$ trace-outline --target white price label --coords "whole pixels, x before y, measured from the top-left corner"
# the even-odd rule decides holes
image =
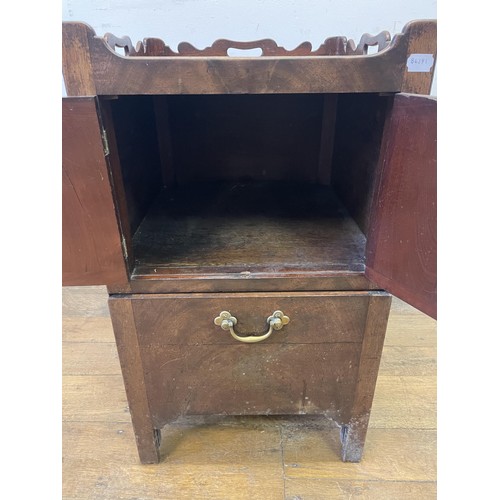
[[[407,60],[407,64],[408,72],[430,72],[431,69],[434,63],[434,58],[432,54],[411,54]]]

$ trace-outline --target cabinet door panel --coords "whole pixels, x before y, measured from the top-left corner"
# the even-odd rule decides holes
[[[118,223],[116,215],[103,145],[95,98],[91,97],[63,98],[62,111],[62,263],[63,285],[80,285],[117,284],[127,282],[127,276]]]
[[[398,93],[395,97],[386,122],[377,174],[377,187],[373,202],[367,241],[367,258],[366,275],[373,282],[432,317],[436,318],[436,290],[437,286],[436,263],[436,176],[436,100],[432,97]]]

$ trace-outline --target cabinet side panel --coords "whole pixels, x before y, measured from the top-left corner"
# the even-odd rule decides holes
[[[95,98],[63,98],[62,143],[62,235],[63,285],[83,285],[116,284],[126,282],[127,276],[116,214],[108,175],[106,159],[104,155],[101,131],[97,114]]]
[[[367,277],[403,300],[435,318],[436,314],[437,265],[436,261],[437,245],[436,146],[436,101],[430,97],[400,94],[395,96],[392,108],[386,124],[377,175],[377,191],[374,197],[371,221],[367,241]]]
[[[333,184],[336,192],[365,235],[369,224],[370,211],[374,186],[374,175],[380,150],[386,110],[389,98],[375,94],[348,94],[339,96],[335,134],[335,142],[333,156]]]
[[[162,178],[161,164],[158,145],[154,103],[151,96],[123,96],[110,101],[115,136],[127,209],[131,235],[132,237],[148,211],[151,202],[159,193],[163,187],[164,182]]]

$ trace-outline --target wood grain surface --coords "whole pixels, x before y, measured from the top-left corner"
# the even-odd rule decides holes
[[[231,274],[245,280],[253,274],[266,272],[275,277],[290,271],[301,272],[306,275],[310,272],[363,272],[365,238],[329,187],[298,183],[275,182],[232,182],[189,185],[171,192],[166,191],[158,198],[134,236],[134,253],[136,257],[136,269],[134,276],[149,274],[159,278],[163,273],[178,274]]]
[[[150,395],[145,378],[145,372],[150,368],[144,365],[139,346],[133,315],[131,302],[126,300],[110,300],[109,305],[125,388],[127,393],[128,405],[132,418],[139,456],[142,463],[157,463],[160,457],[158,447],[160,437],[159,428],[154,426]]]
[[[92,30],[86,25],[82,23],[66,22],[62,24],[62,67],[65,85],[68,96],[94,96],[96,92],[95,86],[93,80],[93,72],[89,42],[89,38],[92,34]]]
[[[417,73],[407,78],[406,61],[410,51],[425,50],[435,54],[435,21],[414,21],[404,26],[403,33],[394,37],[389,47],[374,55],[350,55],[278,56],[245,58],[212,56],[190,57],[156,57],[162,52],[161,41],[155,40],[151,57],[122,57],[116,54],[104,39],[97,36],[91,27],[82,23],[64,23],[63,34],[63,46],[68,52],[65,59],[79,61],[79,71],[73,74],[66,68],[68,95],[76,95],[80,92],[95,88],[95,93],[99,95],[130,94],[200,94],[241,93],[253,94],[268,93],[325,93],[348,92],[398,92],[402,89],[414,92],[427,89],[432,73]],[[342,54],[336,38],[324,53]],[[362,43],[361,52],[365,49]]]
[[[434,21],[427,23],[411,23],[407,26],[408,40],[407,54],[409,58],[414,54],[422,54],[431,55],[435,61],[429,71],[423,72],[413,72],[405,71],[401,88],[401,92],[419,94],[430,94],[433,77],[436,68],[437,50],[437,25]]]
[[[365,323],[364,332],[361,347],[359,366],[357,372],[355,389],[352,408],[349,415],[349,420],[344,422],[342,429],[342,459],[351,462],[359,462],[362,458],[365,439],[369,421],[385,335],[390,306],[390,301],[386,295],[374,294],[370,296]]]
[[[115,209],[96,105],[96,99],[89,97],[82,98],[64,98],[62,105],[62,208],[62,267],[63,285],[96,285],[121,283],[128,280],[121,244],[121,236]]]
[[[379,287],[359,272],[344,272],[340,271],[322,272],[294,272],[278,273],[274,272],[240,273],[228,272],[214,273],[212,269],[203,273],[197,273],[195,269],[177,269],[161,268],[161,273],[150,272],[155,268],[148,267],[144,268],[137,266],[130,282],[124,285],[108,286],[110,293],[187,293],[210,292],[237,292],[272,291],[278,289],[285,292],[304,291],[362,291],[379,289]]]
[[[107,296],[105,287],[63,288],[63,499],[68,500],[92,498],[96,500],[114,498],[156,500],[166,498],[254,499],[264,492],[266,499],[347,499],[351,498],[429,500],[436,498],[436,482],[435,369],[436,346],[435,321],[398,300],[393,300],[363,460],[358,464],[345,464],[339,459],[340,440],[338,431],[332,432],[331,422],[315,417],[192,417],[164,428],[161,453],[167,457],[161,464],[150,466],[139,465],[132,427],[107,307]]]
[[[235,330],[242,336],[255,334],[268,330],[266,320],[275,310],[281,310],[290,318],[290,322],[279,331],[275,331],[265,344],[297,344],[358,343],[362,341],[366,316],[372,295],[386,295],[378,292],[290,292],[286,293],[277,292],[273,293],[188,294],[170,295],[132,295],[130,299],[133,310],[135,323],[141,327],[139,342],[142,347],[178,345],[202,346],[207,345],[234,345],[236,341],[226,332],[214,323],[214,319],[224,310],[230,311],[238,320]],[[118,301],[123,300],[120,296],[109,300]]]
[[[437,106],[436,100],[430,97],[405,94],[396,95],[385,128],[377,174],[377,189],[374,195],[370,226],[367,235],[367,277],[383,288],[435,318],[437,314]]]

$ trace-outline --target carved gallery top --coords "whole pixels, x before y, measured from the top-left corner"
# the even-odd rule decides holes
[[[394,92],[427,93],[432,79],[436,56],[436,23],[433,19],[408,22],[401,33],[391,37],[387,30],[375,35],[364,34],[358,44],[342,36],[330,37],[314,51],[310,42],[304,42],[294,49],[288,50],[270,39],[242,42],[219,39],[209,47],[199,49],[186,42],[180,43],[175,51],[158,38],[145,38],[134,46],[129,36],[119,37],[109,33],[99,37],[86,23],[63,22],[63,66],[68,95],[184,94],[336,93],[369,92]],[[229,57],[228,51],[232,48],[241,50],[261,49],[261,56],[249,57]],[[369,46],[377,46],[378,51],[372,54],[367,52]],[[123,54],[118,53],[117,48],[123,48]]]
[[[329,37],[317,50],[313,51],[311,42],[305,41],[294,49],[288,50],[281,46],[271,39],[264,39],[244,42],[221,39],[217,40],[209,47],[200,50],[187,42],[182,42],[178,45],[177,52],[166,45],[164,41],[158,38],[146,38],[142,41],[138,41],[135,47],[128,36],[118,37],[110,33],[106,33],[103,38],[112,49],[116,51],[116,47],[123,48],[126,56],[145,56],[168,57],[180,56],[187,57],[200,57],[204,56],[217,57],[228,56],[228,49],[233,48],[243,50],[260,48],[264,57],[281,56],[323,56],[346,55],[367,55],[369,46],[378,46],[378,52],[390,47],[391,37],[389,31],[383,31],[376,35],[364,34],[357,45],[354,41],[343,36]]]

